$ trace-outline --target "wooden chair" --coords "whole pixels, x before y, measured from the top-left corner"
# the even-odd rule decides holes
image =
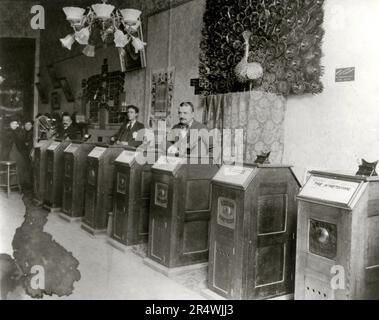
[[[11,190],[11,188],[13,188],[17,186],[20,192],[21,192],[21,185],[20,185],[18,173],[16,163],[15,161],[0,161],[0,187],[6,187],[7,189],[7,197],[9,197]],[[4,175],[6,175],[5,179],[5,183],[4,180]]]

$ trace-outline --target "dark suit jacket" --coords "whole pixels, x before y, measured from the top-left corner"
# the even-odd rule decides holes
[[[3,141],[2,146],[2,152],[0,161],[1,160],[6,160],[6,161],[10,160],[10,155],[13,145],[14,144],[15,144],[18,152],[26,159],[28,159],[28,151],[25,145],[24,140],[22,129],[18,128],[14,130],[10,129],[8,129],[4,130],[1,137]]]
[[[136,148],[142,144],[143,135],[143,131],[142,131],[145,127],[143,123],[136,121],[132,127],[128,129],[127,126],[129,122],[125,122],[120,128],[116,135],[115,134],[115,139],[116,141],[127,142],[129,147],[130,146],[134,147]]]
[[[65,130],[63,127],[59,129],[59,133],[57,137],[58,139],[67,140],[65,139],[75,140],[79,139],[78,135],[78,131],[77,127],[73,124],[72,124]]]
[[[34,133],[32,128],[30,131],[26,131],[24,128],[23,133],[23,138],[25,146],[28,152],[28,154],[30,154],[33,148],[33,141]]]
[[[195,149],[193,148],[198,148],[201,144],[204,149],[205,149],[207,153],[211,154],[213,149],[213,143],[206,137],[202,135],[200,130],[204,129],[208,131],[208,128],[203,124],[195,120],[194,119],[191,125],[188,129],[187,136],[187,143],[188,145],[187,150],[187,154],[189,154]],[[177,138],[176,139],[174,138],[178,136],[179,131],[182,129],[182,125],[180,123],[175,125],[172,129],[173,133],[168,139],[167,149],[173,144],[176,142]],[[199,134],[198,141],[190,141],[190,131],[191,129],[195,130],[199,130]],[[198,154],[202,154],[202,153],[199,148]]]

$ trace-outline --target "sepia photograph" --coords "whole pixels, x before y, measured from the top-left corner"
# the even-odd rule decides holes
[[[379,295],[379,83],[378,0],[0,0],[0,300],[115,300],[142,301],[137,318],[211,316],[240,319],[242,309],[251,310],[257,302],[320,300],[378,300]]]

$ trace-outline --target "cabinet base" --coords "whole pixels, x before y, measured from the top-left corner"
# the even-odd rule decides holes
[[[211,300],[229,300],[224,297],[218,294],[207,288],[201,291],[201,295],[205,298]]]
[[[294,300],[294,294],[289,294],[281,296],[268,299],[266,300]]]
[[[103,236],[107,236],[107,230],[105,229],[100,230],[96,229],[94,229],[86,224],[82,222],[81,227],[83,230],[87,232],[93,236],[97,237]]]
[[[43,201],[40,200],[36,198],[34,198],[33,201],[36,206],[42,206],[43,205]]]
[[[57,213],[61,212],[61,208],[59,207],[57,207],[51,206],[45,203],[42,207],[46,210],[50,212],[51,213]]]
[[[204,269],[208,267],[208,263],[202,263],[191,265],[181,267],[169,268],[162,265],[156,262],[149,258],[144,258],[143,263],[147,265],[156,271],[161,273],[167,276],[167,277],[171,277],[184,273],[189,272],[200,269]]]
[[[201,295],[207,299],[212,300],[234,300],[232,299],[228,299],[211,290],[207,288],[201,291]],[[286,294],[288,295],[284,295],[271,298],[263,299],[264,300],[294,300],[294,294]]]
[[[108,238],[106,242],[114,248],[120,251],[125,253],[126,252],[131,250],[132,248],[132,246],[127,246],[112,238]]]
[[[80,223],[82,219],[82,217],[71,217],[66,214],[62,212],[60,212],[59,215],[59,217],[67,222],[72,223]]]

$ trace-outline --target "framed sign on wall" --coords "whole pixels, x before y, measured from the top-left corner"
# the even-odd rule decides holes
[[[55,91],[51,93],[51,109],[54,110],[58,110],[60,109],[61,99],[59,92]]]
[[[67,101],[70,102],[74,102],[75,100],[75,98],[73,94],[70,86],[66,78],[61,78],[59,79],[60,85],[65,96]]]
[[[171,114],[174,84],[175,69],[173,67],[166,70],[161,70],[153,71],[151,75],[151,100],[150,121],[156,122],[160,120],[165,122],[169,118]]]

